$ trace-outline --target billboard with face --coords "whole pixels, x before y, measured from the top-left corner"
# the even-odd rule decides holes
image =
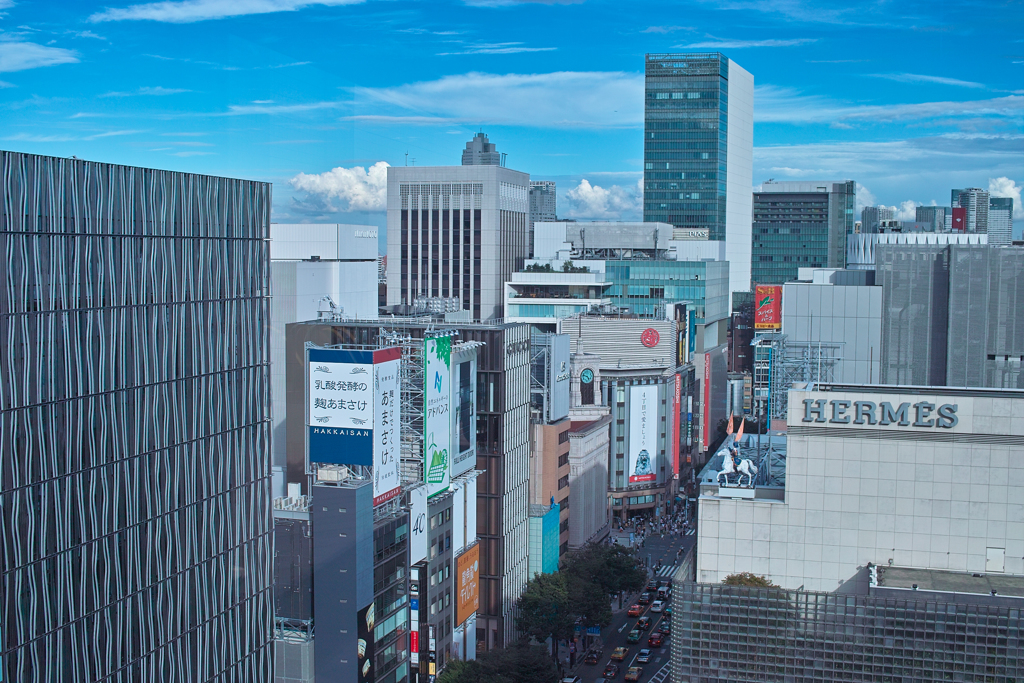
[[[629,465],[628,480],[630,484],[657,481],[658,430],[659,418],[658,385],[640,385],[630,387],[629,457]]]

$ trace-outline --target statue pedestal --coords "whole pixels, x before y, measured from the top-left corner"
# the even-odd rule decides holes
[[[719,489],[718,496],[722,498],[734,498],[755,499],[755,488],[739,487],[728,487],[720,486]]]

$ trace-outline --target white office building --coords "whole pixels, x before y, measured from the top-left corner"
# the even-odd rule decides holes
[[[412,304],[415,299],[429,297],[459,297],[462,310],[468,311],[472,319],[484,320],[502,317],[504,284],[514,272],[520,270],[529,252],[529,175],[497,165],[473,165],[446,167],[388,167],[387,212],[388,240],[387,305]]]

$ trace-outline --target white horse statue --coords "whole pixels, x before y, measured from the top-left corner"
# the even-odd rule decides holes
[[[733,456],[733,449],[726,449],[723,453],[723,468],[718,474],[717,479],[720,486],[722,477],[725,477],[725,484],[728,485],[729,481],[729,475],[738,473],[737,485],[742,486],[742,479],[745,474],[748,478],[748,487],[753,485],[753,478],[758,473],[758,469],[750,459],[741,459],[738,466],[735,464]]]

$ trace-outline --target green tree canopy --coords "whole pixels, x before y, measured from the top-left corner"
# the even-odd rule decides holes
[[[567,560],[563,571],[581,578],[595,585],[606,596],[622,591],[635,591],[643,587],[646,581],[646,573],[637,566],[633,551],[623,546],[598,543],[590,543],[573,552]]]
[[[548,655],[544,647],[530,644],[524,639],[511,644],[506,648],[494,650],[479,655],[476,660],[466,661],[452,660],[438,678],[438,683],[557,683],[558,674],[555,664]]]
[[[539,641],[543,641],[549,637],[562,640],[573,637],[576,615],[571,606],[565,573],[557,572],[549,574],[539,574],[529,580],[519,603],[518,627],[525,633],[531,635]]]

